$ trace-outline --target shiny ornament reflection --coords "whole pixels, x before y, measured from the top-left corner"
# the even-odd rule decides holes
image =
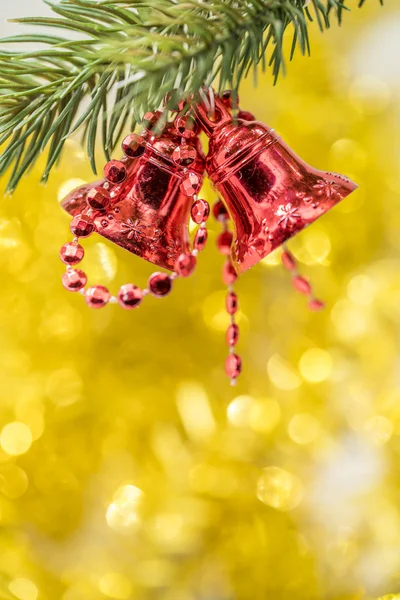
[[[242,273],[254,265],[294,235],[309,225],[356,189],[357,185],[342,175],[325,172],[311,167],[296,155],[278,136],[273,130],[259,121],[236,118],[225,108],[223,101],[215,97],[215,114],[210,116],[204,103],[199,103],[195,109],[202,127],[210,139],[206,163],[207,174],[228,210],[235,229],[231,258],[237,272]],[[228,250],[232,243],[229,239]]]

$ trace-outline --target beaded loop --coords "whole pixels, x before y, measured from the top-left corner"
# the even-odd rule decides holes
[[[174,272],[170,274],[162,272],[155,272],[149,277],[148,288],[142,289],[131,283],[122,285],[117,296],[112,296],[105,286],[97,285],[86,288],[87,276],[85,272],[80,269],[72,269],[71,264],[75,265],[82,260],[85,252],[75,237],[74,240],[63,245],[60,252],[60,258],[66,265],[66,270],[62,279],[64,287],[69,291],[75,292],[79,291],[83,294],[88,305],[92,308],[100,308],[109,303],[118,304],[125,309],[132,309],[137,307],[141,304],[144,297],[150,294],[156,297],[164,297],[170,293],[173,281],[179,277],[186,278],[193,273],[197,262],[196,258],[200,250],[198,243],[189,254],[181,254],[176,261]],[[198,231],[206,233],[205,223],[201,223]],[[202,238],[204,248],[206,236]]]
[[[76,246],[76,242],[69,242],[62,247],[60,254],[61,260],[67,265],[66,270],[62,278],[63,285],[69,291],[75,292],[79,291],[83,294],[89,307],[94,308],[101,308],[105,306],[109,303],[118,304],[123,308],[129,310],[136,308],[141,304],[144,297],[150,294],[156,297],[163,297],[169,294],[172,288],[172,281],[178,277],[187,277],[192,273],[196,265],[196,256],[198,252],[194,249],[189,255],[182,255],[178,258],[175,270],[172,274],[161,272],[155,272],[149,277],[148,284],[148,288],[142,289],[131,283],[123,284],[119,290],[117,296],[111,296],[109,290],[103,286],[97,284],[86,289],[87,275],[82,269],[73,269],[65,260],[65,247]],[[82,246],[78,245],[83,250]]]

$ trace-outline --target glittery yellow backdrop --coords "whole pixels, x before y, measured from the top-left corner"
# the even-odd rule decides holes
[[[238,348],[245,365],[237,388],[231,388],[223,372],[227,319],[220,273],[223,260],[215,251],[216,224],[194,277],[176,282],[175,293],[163,301],[149,297],[140,309],[131,313],[111,305],[100,311],[88,310],[81,296],[64,292],[60,280],[63,270],[57,251],[69,237],[69,219],[57,203],[78,182],[93,179],[83,153],[73,139],[46,189],[38,184],[41,164],[0,207],[0,342],[0,598],[7,600],[359,600],[400,593],[400,239],[399,112],[396,82],[388,79],[398,60],[383,50],[395,22],[400,23],[397,0],[388,0],[384,9],[372,0],[364,8],[345,16],[345,26],[322,35],[312,28],[312,59],[297,57],[275,89],[269,76],[261,79],[255,92],[250,81],[243,86],[240,105],[271,125],[311,165],[348,174],[361,188],[290,244],[303,272],[311,277],[316,293],[328,302],[323,313],[308,313],[305,298],[295,292],[276,254],[244,275],[237,284],[241,304],[240,323],[243,334]],[[144,284],[153,267],[93,235],[86,244],[85,268],[92,282],[105,283],[114,293],[122,282]],[[369,73],[369,56],[382,63]]]

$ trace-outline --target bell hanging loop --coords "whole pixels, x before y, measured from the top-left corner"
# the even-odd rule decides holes
[[[226,108],[219,100],[213,89],[211,88],[202,88],[199,92],[197,98],[192,99],[193,109],[199,123],[204,132],[210,137],[216,129],[225,125],[232,121],[232,117],[230,113]]]

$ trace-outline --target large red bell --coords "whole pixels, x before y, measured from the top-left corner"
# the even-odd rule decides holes
[[[204,157],[197,135],[185,135],[184,126],[178,116],[174,123],[169,123],[158,137],[148,130],[141,136],[129,135],[123,145],[125,155],[122,161],[111,161],[104,170],[108,179],[78,187],[62,201],[62,207],[73,216],[89,216],[97,233],[133,253],[161,267],[172,270],[181,253],[189,254],[189,221],[193,195],[201,185],[204,169]],[[97,209],[96,189],[100,190],[99,205],[102,200],[102,194],[106,194],[106,204]]]
[[[239,274],[254,265],[276,248],[326,212],[356,188],[356,184],[343,176],[312,168],[296,155],[277,135],[272,129],[259,122],[240,119],[235,120],[219,98],[215,96],[215,110],[211,119],[203,102],[195,107],[200,124],[210,139],[206,167],[207,174],[227,207],[235,229],[231,257],[236,270]]]

